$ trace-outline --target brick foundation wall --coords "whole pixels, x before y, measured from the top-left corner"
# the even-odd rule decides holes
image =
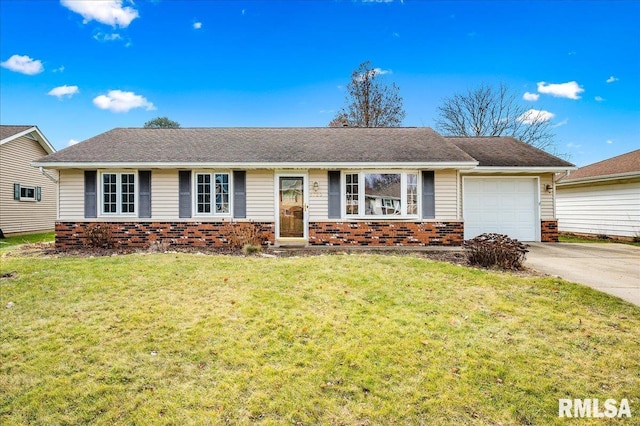
[[[257,226],[269,242],[274,243],[275,239],[275,224],[268,222],[216,222],[212,223],[190,222],[111,222],[112,234],[112,239],[118,242],[119,247],[130,248],[145,248],[156,242],[172,246],[215,247],[224,247],[229,246],[229,238],[233,236],[233,226],[246,227]],[[88,239],[85,232],[88,226],[101,222],[56,222],[55,231],[56,248],[60,250],[81,249],[88,245]]]
[[[541,242],[558,242],[558,220],[541,220]]]
[[[462,244],[464,239],[464,228],[462,222],[367,222],[310,222],[309,227],[309,245],[318,246],[326,245],[331,246],[425,246],[429,245],[448,246],[458,246]]]

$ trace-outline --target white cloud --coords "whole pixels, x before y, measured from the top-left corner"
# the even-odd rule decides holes
[[[583,146],[580,144],[575,144],[571,142],[566,145],[569,148],[579,148]]]
[[[517,118],[517,120],[525,124],[531,125],[539,121],[545,122],[550,120],[556,115],[548,111],[542,110],[530,109]]]
[[[595,99],[598,102],[603,102],[605,99],[603,97],[599,96],[595,96],[594,100]]]
[[[612,144],[615,143],[611,140],[607,140],[606,143],[608,144]]]
[[[42,72],[44,68],[40,60],[35,60],[25,55],[20,55],[14,54],[7,60],[1,63],[0,64],[3,67],[15,72],[17,72],[28,75],[34,75]]]
[[[114,33],[108,34],[100,32],[97,32],[93,37],[95,40],[103,42],[109,41],[113,41],[122,40],[122,38],[119,33]]]
[[[72,86],[62,85],[64,86],[59,86],[51,90],[47,93],[49,95],[58,97],[59,100],[63,97],[71,97],[79,92],[79,90],[78,86]]]
[[[529,101],[536,101],[538,100],[540,95],[535,93],[525,92],[523,96],[523,99]]]
[[[555,84],[552,83],[548,84],[545,81],[537,83],[538,92],[540,93],[549,94],[555,97],[562,97],[576,100],[581,98],[577,95],[585,90],[575,81],[565,83]]]
[[[367,72],[372,77],[374,77],[378,75],[392,74],[392,70],[384,70],[380,68],[375,68]],[[364,74],[361,74],[357,79],[357,81],[362,81]]]
[[[196,22],[193,24],[193,28],[196,29],[201,29],[202,27],[202,22]]]
[[[553,125],[552,127],[555,128],[568,124],[569,119],[567,118]]]
[[[116,26],[123,28],[127,27],[131,22],[139,16],[138,11],[130,6],[123,6],[123,0],[61,0],[62,5],[72,11],[81,15],[84,19],[85,24],[93,20],[107,25]]]
[[[119,90],[111,90],[105,95],[100,95],[93,99],[94,105],[101,109],[109,110],[113,112],[127,112],[132,109],[137,108],[144,108],[148,111],[156,109],[154,105],[145,98],[132,92],[126,92]]]
[[[52,70],[53,73],[62,72],[64,72],[65,68],[64,66],[60,66],[59,68],[55,69]]]
[[[68,146],[72,146],[80,142],[80,141],[74,139],[70,139],[67,145]]]
[[[613,76],[610,76],[606,81],[606,83],[611,83],[615,82],[619,80],[620,79]]]

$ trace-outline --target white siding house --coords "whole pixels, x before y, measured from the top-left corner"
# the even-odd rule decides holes
[[[640,237],[640,149],[626,154],[586,166],[558,180],[557,185],[557,212],[559,231],[564,232],[601,236],[632,238]]]
[[[0,228],[5,235],[34,233],[54,230],[57,213],[57,170],[42,171],[38,168],[30,164],[47,155],[56,151],[36,126],[9,126],[1,125],[0,130]]]

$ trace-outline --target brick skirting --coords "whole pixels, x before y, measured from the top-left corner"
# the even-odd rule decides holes
[[[541,220],[541,242],[558,242],[558,220]]]
[[[464,228],[462,222],[359,222],[310,222],[309,227],[309,245],[318,246],[423,246],[429,245],[446,246],[458,246],[462,244],[464,237]]]
[[[275,229],[274,223],[266,222],[210,222],[206,223],[196,222],[110,222],[113,241],[120,247],[129,248],[145,248],[156,242],[173,246],[214,247],[229,247],[229,238],[234,234],[232,227],[237,226],[242,227],[257,226],[263,234],[267,241],[274,243],[275,239],[274,233]],[[88,226],[102,222],[56,222],[55,231],[56,248],[60,250],[81,249],[88,245],[88,239],[85,232]]]

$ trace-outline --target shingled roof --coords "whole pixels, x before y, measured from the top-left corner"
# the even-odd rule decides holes
[[[35,126],[25,125],[0,125],[0,141],[10,137],[18,134],[26,130],[30,129]]]
[[[474,159],[430,128],[324,128],[187,128],[171,129],[117,128],[67,148],[39,160],[38,164],[46,163],[53,166],[62,163],[178,163],[193,164],[200,163],[225,164],[316,163],[466,163],[470,166],[476,166]]]
[[[575,166],[568,162],[530,145],[522,142],[512,137],[445,137],[450,141],[477,160],[480,167],[545,167],[572,168]]]
[[[99,166],[119,165],[125,167],[137,165],[176,167],[183,165],[203,166],[224,164],[229,166],[308,165],[344,166],[349,165],[411,164],[427,167],[473,168],[478,165],[487,166],[567,168],[574,165],[512,138],[446,138],[429,128],[337,128],[323,127],[319,128],[186,128],[172,129],[116,128],[43,158],[34,164],[48,167]]]
[[[582,167],[559,180],[558,183],[572,183],[580,181],[600,179],[611,177],[636,176],[640,176],[640,149],[614,157]]]

